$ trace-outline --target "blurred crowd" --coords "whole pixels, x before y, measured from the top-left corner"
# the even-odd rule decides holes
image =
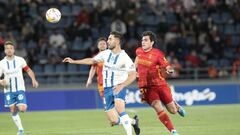
[[[181,69],[194,68],[208,68],[208,73],[210,77],[224,76],[228,74],[235,76],[240,76],[240,0],[6,0],[0,0],[0,56],[3,57],[3,44],[5,40],[10,40],[16,43],[16,55],[25,57],[31,66],[40,65],[53,64],[52,65],[60,63],[63,57],[69,56],[75,59],[93,56],[97,52],[96,39],[101,36],[108,36],[109,32],[115,30],[119,31],[124,35],[124,39],[123,47],[133,60],[135,56],[135,49],[140,46],[140,37],[142,32],[146,30],[151,30],[157,34],[158,40],[155,47],[159,48],[165,52],[169,61],[175,68],[177,72],[172,77],[178,77]],[[45,11],[51,7],[57,7],[62,13],[62,18],[60,22],[55,24],[48,23],[45,19]],[[224,69],[231,67],[231,72]]]

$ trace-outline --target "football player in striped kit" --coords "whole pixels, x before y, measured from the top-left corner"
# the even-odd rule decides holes
[[[0,62],[0,76],[4,75],[4,78],[0,80],[0,84],[4,87],[4,97],[5,107],[9,107],[12,115],[13,120],[18,128],[18,132],[17,135],[23,135],[24,133],[24,128],[23,128],[20,116],[18,114],[19,111],[24,113],[27,109],[27,105],[25,93],[25,87],[23,75],[22,71],[28,72],[27,73],[30,78],[31,78],[33,87],[36,88],[38,87],[38,83],[35,77],[35,74],[27,64],[24,58],[14,55],[14,46],[13,42],[9,41],[6,41],[4,45],[4,50],[6,55]]]
[[[102,71],[103,79],[104,95],[103,100],[105,107],[105,112],[110,116],[113,112],[117,111],[119,117],[110,117],[110,121],[115,125],[122,124],[125,130],[127,135],[132,135],[132,130],[131,125],[133,126],[135,131],[136,135],[140,135],[140,129],[138,126],[138,120],[129,117],[125,110],[125,105],[126,87],[134,81],[136,77],[136,73],[135,66],[133,62],[124,50],[121,49],[122,38],[122,34],[116,31],[110,33],[107,41],[108,45],[108,49],[100,52],[95,57],[91,58],[87,58],[79,60],[74,60],[68,57],[62,61],[73,64],[79,64],[90,65],[98,63],[103,61],[103,69]]]

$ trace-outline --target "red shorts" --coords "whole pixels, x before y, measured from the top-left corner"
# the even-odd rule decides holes
[[[171,90],[169,86],[167,85],[169,84],[166,84],[158,86],[153,86],[146,88],[145,99],[148,104],[151,105],[154,100],[159,100],[165,104],[163,105],[165,105],[172,102],[173,100]]]

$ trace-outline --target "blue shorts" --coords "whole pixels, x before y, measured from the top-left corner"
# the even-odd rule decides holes
[[[9,107],[15,104],[18,106],[19,105],[27,105],[27,103],[25,93],[24,91],[18,91],[16,92],[12,92],[4,93],[4,99],[5,105],[3,106],[8,107]]]
[[[115,95],[113,92],[113,87],[105,87],[104,90],[104,95],[103,102],[105,110],[106,111],[110,110],[110,109],[114,108],[114,104],[115,102],[113,101],[118,100],[120,100],[118,99],[125,101],[126,91],[126,89],[125,88],[121,90],[118,94]]]

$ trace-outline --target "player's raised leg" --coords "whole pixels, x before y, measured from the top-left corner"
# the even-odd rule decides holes
[[[120,119],[120,117],[115,108],[112,109],[106,112],[107,117],[111,124],[111,126],[122,125],[122,123]],[[132,119],[130,116],[129,120],[130,118],[130,122],[133,127],[136,134],[137,135],[141,134],[140,133],[139,123],[138,125],[139,121],[139,120],[137,115],[135,115]]]
[[[162,89],[164,89],[160,91],[162,92],[161,97],[162,100],[165,104],[167,109],[170,113],[174,114],[178,113],[180,116],[184,117],[186,114],[186,112],[183,107],[180,106],[174,99],[171,89],[170,89],[169,85],[165,84],[166,85],[162,85],[161,88]]]
[[[120,99],[115,99],[115,106],[117,111],[118,111],[120,118],[122,124],[127,134],[128,135],[132,135],[132,128],[130,118],[128,114],[126,113],[125,108],[125,101]]]
[[[131,125],[129,117],[125,112],[125,103],[123,99],[118,98],[118,100],[115,100],[116,94],[114,97],[113,92],[113,87],[109,87],[104,89],[104,96],[103,100],[105,107],[106,112],[109,117],[110,122],[114,124],[115,125],[122,124],[124,128],[127,133],[127,135],[132,135],[132,132]],[[124,90],[120,92],[122,94],[118,94],[125,97],[125,90]],[[114,111],[117,111],[120,117],[117,117],[117,116]]]
[[[163,107],[160,101],[161,100],[154,100],[151,104],[151,105],[155,110],[157,114],[159,119],[165,126],[169,131],[169,132],[174,133],[176,133],[176,131],[169,117],[166,112],[165,112]]]

